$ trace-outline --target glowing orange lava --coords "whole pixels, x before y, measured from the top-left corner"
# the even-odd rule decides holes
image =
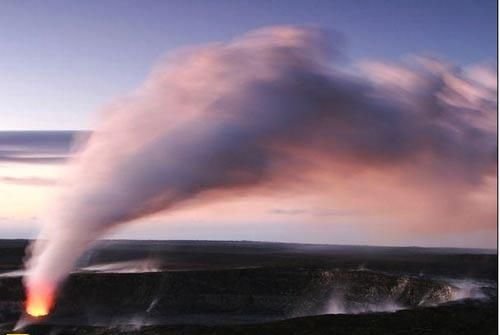
[[[27,287],[26,313],[30,315],[35,317],[39,317],[47,315],[50,311],[52,307],[54,298],[54,292],[53,288],[49,285],[42,285],[38,283],[38,284]]]

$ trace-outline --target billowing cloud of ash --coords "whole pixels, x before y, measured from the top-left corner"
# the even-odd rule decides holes
[[[496,89],[495,70],[484,66],[462,69],[441,61],[424,58],[407,65],[368,63],[351,67],[336,58],[339,51],[329,44],[328,36],[317,30],[292,27],[275,27],[250,33],[229,43],[217,43],[180,52],[155,68],[142,87],[132,94],[106,107],[95,130],[70,163],[67,175],[61,182],[61,194],[45,218],[45,226],[39,240],[33,246],[26,283],[29,290],[48,285],[53,291],[66,276],[81,253],[96,239],[116,226],[156,212],[211,199],[233,196],[251,187],[269,185],[284,187],[291,183],[303,183],[307,176],[319,175],[341,179],[335,167],[341,165],[352,174],[367,170],[394,172],[405,171],[404,175],[431,181],[438,180],[454,193],[468,194],[481,186],[486,178],[494,178],[496,165]],[[405,179],[399,185],[406,189]]]

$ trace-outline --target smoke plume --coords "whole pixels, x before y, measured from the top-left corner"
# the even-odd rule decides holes
[[[235,40],[181,51],[154,68],[146,82],[136,91],[104,108],[98,125],[68,164],[67,173],[60,182],[61,192],[45,219],[45,225],[39,240],[32,246],[26,287],[49,286],[54,291],[71,270],[79,256],[96,239],[118,225],[181,205],[232,196],[251,187],[271,184],[285,186],[316,174],[340,179],[335,167],[347,168],[353,174],[368,169],[375,171],[404,171],[402,176],[425,180],[439,180],[440,186],[460,185],[450,189],[467,194],[484,184],[485,179],[494,178],[496,170],[496,70],[483,66],[465,69],[431,58],[415,58],[414,62],[398,65],[371,62],[353,66],[335,56],[342,52],[329,44],[329,36],[318,30],[293,27],[274,27],[253,32]],[[406,188],[404,179],[399,185]]]

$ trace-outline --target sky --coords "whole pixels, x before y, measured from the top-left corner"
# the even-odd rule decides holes
[[[228,42],[249,31],[264,27],[284,25],[295,25],[319,28],[327,32],[334,49],[341,50],[341,62],[348,68],[357,68],[357,64],[372,64],[377,61],[393,63],[406,62],[416,55],[426,55],[443,59],[463,68],[469,68],[477,64],[497,64],[497,3],[491,0],[469,1],[444,0],[438,1],[352,1],[345,1],[160,1],[90,1],[80,2],[54,1],[3,1],[0,6],[0,132],[0,196],[4,199],[0,205],[0,237],[33,237],[40,228],[40,213],[44,211],[56,191],[55,182],[65,171],[64,163],[73,134],[53,131],[78,130],[92,130],[97,122],[97,112],[119,97],[140,87],[155,65],[176,50],[217,42]],[[268,195],[253,194],[145,220],[143,224],[126,227],[116,232],[119,237],[149,238],[274,240],[298,242],[323,243],[495,247],[494,223],[481,224],[466,230],[448,227],[437,231],[418,229],[411,225],[406,229],[394,229],[395,222],[379,215],[364,215],[352,204],[346,207],[345,202],[326,201],[317,191],[301,195],[286,193]],[[497,179],[488,177],[489,197]],[[13,131],[51,131],[47,133],[7,133]]]

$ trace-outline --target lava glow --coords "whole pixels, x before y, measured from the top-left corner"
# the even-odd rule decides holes
[[[54,291],[52,287],[48,285],[41,285],[30,285],[27,290],[26,313],[34,317],[41,317],[47,315],[50,311],[52,307],[54,298]]]

